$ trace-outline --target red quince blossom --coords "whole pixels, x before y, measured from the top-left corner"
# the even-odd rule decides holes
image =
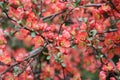
[[[120,31],[118,31],[114,33],[114,35],[113,39],[116,44],[119,44],[120,42]]]
[[[33,5],[31,0],[20,0],[23,4],[25,10],[31,10],[31,9]]]
[[[106,74],[104,71],[100,71],[99,75],[99,79],[102,80],[106,80],[107,75]]]
[[[1,49],[5,48],[7,41],[4,36],[0,36],[0,49]]]
[[[96,63],[98,67],[99,65],[94,61],[94,57],[93,56],[89,56],[88,58],[88,56],[84,56],[83,62],[86,63],[82,65],[83,67],[84,68],[89,71],[93,73],[97,70],[95,69],[96,67]],[[84,53],[85,53],[85,52],[84,51]]]
[[[108,18],[104,20],[103,24],[107,27],[109,27],[111,25],[110,22],[110,18]]]
[[[110,80],[116,80],[115,77],[110,77]]]
[[[47,5],[51,3],[51,0],[45,0],[44,3],[44,4],[48,4]]]
[[[81,41],[86,41],[88,36],[87,32],[78,32],[77,36],[75,38],[75,42],[78,43]]]
[[[79,72],[78,72],[74,74],[73,80],[81,80]]]
[[[40,77],[40,79],[47,79],[47,77],[52,77],[53,79],[54,75],[54,67],[46,64],[45,62],[42,69],[43,72]]]
[[[40,25],[39,29],[44,31],[48,26],[48,24],[46,23],[40,23],[39,27]]]
[[[0,65],[0,73],[4,70],[8,69],[7,68],[7,66]]]
[[[25,17],[27,16],[26,22],[28,23],[26,24],[31,24],[33,27],[35,20],[36,22],[36,17],[34,13],[31,11],[27,11]],[[32,23],[33,23],[33,24],[32,25]]]
[[[82,8],[75,8],[74,12],[72,16],[75,17],[77,17],[78,18],[83,16],[84,14],[84,9]]]
[[[114,69],[114,66],[112,62],[108,62],[110,63],[107,63],[107,65],[103,65],[102,69],[105,71],[110,71]]]
[[[70,39],[71,37],[70,33],[66,30],[64,30],[62,34],[63,37],[67,39]]]
[[[0,61],[8,65],[11,63],[11,59],[10,54],[6,49],[6,51],[0,50]]]
[[[77,24],[79,23],[74,23],[76,24],[71,25],[69,29],[69,31],[71,34],[71,35],[75,36],[77,33],[77,29],[79,25]]]
[[[27,36],[29,33],[29,31],[25,29],[21,28],[23,29],[19,29],[21,30],[15,34],[16,38],[20,40],[22,40],[27,37]]]
[[[108,51],[108,56],[107,54],[108,58],[108,59],[112,59],[114,56],[115,52],[113,51],[116,49],[112,49]]]
[[[3,76],[3,79],[6,80],[15,80],[15,77],[12,73],[8,72]]]
[[[120,47],[116,47],[114,53],[119,56],[120,54]]]
[[[58,37],[57,44],[59,46],[64,47],[62,48],[67,48],[71,46],[69,45],[71,45],[69,40],[61,36],[62,37]]]
[[[0,0],[0,78],[4,80],[34,80],[37,76],[37,79],[44,80],[67,80],[65,79],[72,80],[80,80],[84,78],[84,77],[88,80],[92,80],[93,76],[91,76],[92,72],[93,73],[99,72],[99,80],[107,80],[107,78],[111,80],[115,80],[119,78],[120,66],[120,61],[118,60],[120,55],[120,12],[119,14],[120,8],[120,0]],[[34,54],[34,52],[37,53],[32,49],[38,50],[39,47],[41,47],[42,54],[40,56],[36,55],[28,54],[27,50]],[[89,70],[89,74],[86,78],[83,73],[87,73]],[[21,43],[23,44],[17,44],[17,42]],[[19,76],[17,74],[20,72]],[[16,42],[16,38],[18,39]],[[89,76],[90,73],[90,77]]]
[[[106,27],[105,25],[100,24],[96,23],[95,28],[96,29],[98,33],[103,33],[105,31]]]
[[[45,27],[45,31],[53,31],[53,32],[57,30],[56,25],[54,24],[49,25],[51,26],[45,25],[49,27]]]
[[[117,21],[116,26],[118,29],[119,31],[120,29],[120,22],[118,22]]]
[[[32,40],[32,44],[33,43],[35,48],[37,48],[44,45],[44,39],[43,38],[39,36],[35,36]]]
[[[111,34],[108,34],[106,35],[104,43],[106,47],[107,46],[109,48],[113,47],[114,43],[113,38],[114,40],[112,32]]]
[[[25,45],[29,47],[30,46],[32,45],[31,41],[32,43],[32,37],[29,35],[25,37],[24,40]]]
[[[82,50],[82,51],[86,50],[87,44],[87,43],[83,41],[79,41],[78,43],[78,47],[83,49]]]
[[[61,53],[65,54],[69,54],[70,52],[70,48],[66,48],[60,47],[59,49]]]
[[[100,11],[96,9],[95,8],[92,12],[93,16],[94,16],[95,20],[99,20],[101,18]]]
[[[80,30],[86,30],[87,29],[87,25],[83,22],[80,26]]]
[[[50,31],[48,31],[42,34],[42,35],[46,37],[48,39],[52,41],[54,41],[57,36],[58,35]]]
[[[57,43],[56,44],[58,45],[60,52],[64,54],[68,54],[69,52],[69,48],[71,45],[70,41],[64,37],[63,36],[59,36],[57,40]]]
[[[10,7],[9,10],[8,14],[10,17],[14,17],[14,20],[17,20],[15,19],[19,20],[23,18],[24,13],[24,9],[22,8],[18,8],[16,9],[12,7]]]
[[[23,60],[24,57],[28,55],[26,50],[23,48],[19,48],[14,52],[12,53],[14,54],[16,61],[18,61],[19,62]]]
[[[117,63],[116,68],[118,68],[116,69],[120,71],[120,61],[118,62]]]
[[[20,3],[20,1],[18,0],[8,0],[9,2],[10,3],[14,5],[19,5]]]
[[[102,13],[110,11],[111,9],[109,5],[102,5],[101,8],[99,8],[100,13]]]

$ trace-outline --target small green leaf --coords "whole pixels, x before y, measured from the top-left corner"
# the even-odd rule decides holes
[[[20,20],[16,22],[19,24],[22,23],[22,20]]]
[[[35,37],[36,36],[35,32],[32,32],[31,35],[31,37]]]
[[[58,58],[60,58],[62,54],[60,51],[57,55]]]
[[[70,5],[71,4],[66,4],[66,7],[69,7]]]
[[[91,30],[89,34],[91,37],[95,36],[97,33],[97,31],[95,30]]]
[[[65,63],[60,64],[63,65],[61,66],[65,68],[66,66],[66,64]]]
[[[90,42],[88,45],[87,43],[87,46],[91,46]]]
[[[87,22],[88,18],[84,18],[84,22]]]
[[[16,77],[19,73],[19,67],[14,67],[14,74]]]
[[[81,0],[76,0],[75,5],[77,6],[75,7],[79,6],[79,4]]]
[[[90,38],[88,38],[86,39],[90,41],[94,39],[92,37],[88,37]]]
[[[47,56],[47,60],[50,60],[51,56]]]
[[[0,2],[0,6],[3,10],[4,7],[4,3],[2,2]]]
[[[81,17],[77,19],[82,22],[83,20],[83,18]]]
[[[94,3],[94,0],[90,0],[91,3]]]

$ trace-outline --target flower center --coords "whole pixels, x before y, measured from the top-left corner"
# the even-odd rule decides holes
[[[0,40],[0,45],[3,45],[4,43],[4,41],[2,40]]]

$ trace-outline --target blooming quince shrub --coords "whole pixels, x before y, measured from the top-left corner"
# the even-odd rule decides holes
[[[0,0],[0,80],[120,80],[120,0]]]

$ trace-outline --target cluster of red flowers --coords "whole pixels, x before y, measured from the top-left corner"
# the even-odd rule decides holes
[[[120,59],[119,61],[120,53],[120,11],[119,13],[120,7],[120,0],[62,0],[0,0],[0,17],[3,20],[7,19],[6,24],[4,20],[0,22],[0,77],[4,80],[52,80],[50,79],[57,80],[82,80],[83,75],[82,74],[82,69],[83,69],[92,73],[99,71],[99,80],[120,80]],[[38,52],[41,48],[43,48],[42,52]],[[93,79],[87,78],[87,80],[91,80]],[[40,49],[38,51],[37,53],[36,49]],[[29,53],[30,49],[33,51]]]

